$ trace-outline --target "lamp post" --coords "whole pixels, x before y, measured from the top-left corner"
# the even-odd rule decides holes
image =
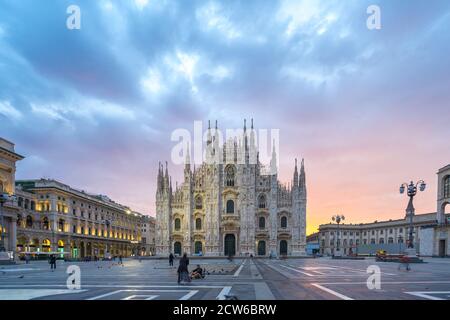
[[[344,215],[334,215],[333,217],[332,215],[332,220],[336,222],[337,224],[337,234],[336,245],[336,249],[335,256],[341,256],[339,245],[339,241],[340,231],[339,226],[341,221],[345,220],[345,219]]]
[[[415,209],[413,205],[413,198],[417,193],[418,187],[421,192],[425,190],[427,184],[423,180],[419,180],[416,184],[412,180],[409,184],[405,183],[401,184],[400,189],[399,187],[400,195],[404,193],[406,188],[409,199],[408,205],[406,209],[406,214],[408,218],[409,215],[409,236],[407,250],[408,255],[415,256],[416,254],[414,247],[414,234],[413,217],[415,213]]]
[[[4,241],[5,235],[5,228],[4,223],[3,208],[4,204],[8,201],[14,201],[15,199],[15,195],[9,195],[8,193],[4,192],[0,194],[0,219],[1,231],[0,248],[0,252],[5,252],[6,250]]]

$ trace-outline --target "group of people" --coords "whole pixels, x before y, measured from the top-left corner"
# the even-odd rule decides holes
[[[188,265],[189,267],[189,258],[188,258],[186,253],[185,252],[179,262],[179,265],[177,270],[178,276],[178,284],[184,283],[188,283],[193,279],[201,279],[205,277],[204,272],[200,265],[196,265],[198,266],[189,274]],[[169,266],[173,266],[175,256],[171,253],[170,252],[169,259]]]

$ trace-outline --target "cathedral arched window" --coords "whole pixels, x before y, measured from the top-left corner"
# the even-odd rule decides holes
[[[288,217],[285,216],[281,217],[281,219],[280,224],[281,228],[287,228],[287,218]]]
[[[234,201],[232,200],[228,200],[226,203],[226,213],[234,213]]]
[[[197,196],[195,199],[195,208],[198,209],[202,209],[203,205],[202,197],[201,196]]]
[[[266,208],[266,198],[264,194],[261,194],[258,198],[258,206],[261,210],[262,209]]]
[[[230,165],[231,166],[227,166],[225,170],[225,178],[226,186],[234,186],[235,184],[235,171],[234,166]]]
[[[450,196],[450,175],[444,178],[444,196],[445,198],[449,198]]]
[[[265,229],[265,219],[264,217],[260,217],[259,220],[259,229]]]
[[[176,218],[174,222],[174,227],[176,231],[179,231],[181,228],[181,220],[178,218]]]
[[[195,226],[196,230],[201,230],[202,228],[202,223],[201,218],[197,218],[195,222]]]

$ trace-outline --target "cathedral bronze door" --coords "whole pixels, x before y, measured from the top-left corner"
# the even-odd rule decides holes
[[[258,244],[258,255],[262,256],[266,255],[266,245],[265,241],[259,241]]]
[[[202,242],[198,241],[196,241],[194,245],[195,249],[195,254],[199,254],[203,251],[202,248]]]
[[[288,251],[288,247],[287,242],[286,240],[281,240],[280,243],[280,255],[287,255]]]
[[[224,247],[224,252],[225,256],[234,256],[236,252],[235,246],[236,244],[235,235],[233,234],[228,234],[225,236]]]
[[[174,254],[176,254],[181,255],[181,251],[182,251],[181,247],[181,243],[177,241],[177,242],[174,243]]]

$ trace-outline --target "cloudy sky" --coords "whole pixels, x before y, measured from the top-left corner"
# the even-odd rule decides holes
[[[254,118],[256,128],[280,128],[280,180],[287,182],[291,180],[295,157],[305,158],[308,190],[308,232],[314,231],[320,223],[329,222],[332,214],[341,213],[352,223],[403,217],[407,199],[397,193],[399,184],[409,179],[425,179],[430,187],[416,199],[416,210],[421,213],[436,211],[436,170],[450,162],[450,31],[450,2],[446,0],[422,1],[367,1],[363,0],[311,1],[300,0],[272,1],[171,1],[167,0],[91,1],[24,1],[2,0],[0,4],[0,136],[16,143],[16,151],[27,157],[18,164],[17,178],[56,178],[74,187],[97,193],[101,193],[144,213],[154,215],[155,182],[158,162],[168,160],[174,143],[170,139],[171,132],[177,128],[192,130],[194,120],[219,120],[219,128],[241,128],[244,118]],[[367,30],[367,6],[377,4],[381,9],[382,30]],[[77,4],[81,10],[81,30],[70,30],[66,28],[67,6]],[[181,180],[181,168],[168,163],[175,180]]]

